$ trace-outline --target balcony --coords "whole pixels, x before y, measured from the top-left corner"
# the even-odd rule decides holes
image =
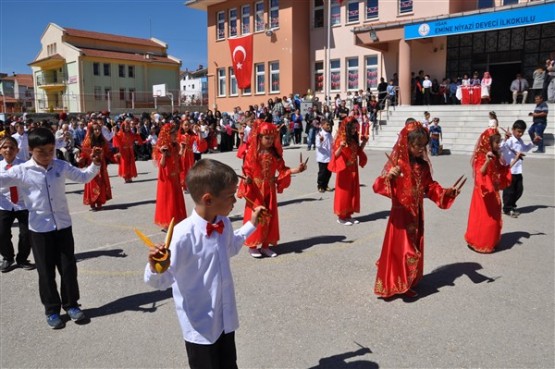
[[[46,75],[37,75],[37,86],[42,89],[50,91],[57,90],[64,90],[67,84],[67,80],[64,76],[60,76],[56,74],[50,74]]]

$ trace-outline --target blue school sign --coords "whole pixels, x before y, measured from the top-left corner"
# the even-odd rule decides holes
[[[538,24],[555,22],[555,2],[541,5],[525,7],[515,9],[505,10],[452,18],[427,22],[416,23],[404,27],[405,40],[409,40],[432,37],[453,35],[502,29],[534,25]]]

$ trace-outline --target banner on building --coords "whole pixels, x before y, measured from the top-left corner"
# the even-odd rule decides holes
[[[234,71],[238,86],[241,89],[245,89],[251,87],[253,56],[253,35],[251,34],[246,36],[237,38],[232,38],[228,39]]]

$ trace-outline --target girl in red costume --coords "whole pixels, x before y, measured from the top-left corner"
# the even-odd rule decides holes
[[[471,250],[482,253],[491,253],[501,238],[502,219],[502,205],[499,191],[509,186],[511,182],[510,166],[503,162],[499,151],[501,138],[496,128],[489,128],[481,134],[474,151],[471,162],[475,181],[469,213],[467,229],[465,239]],[[521,156],[516,156],[511,165],[515,163]]]
[[[94,149],[99,148],[102,150],[100,171],[94,179],[86,184],[84,188],[83,201],[84,205],[90,205],[91,210],[95,211],[101,209],[103,204],[112,199],[111,187],[107,167],[107,162],[114,160],[113,155],[109,147],[107,142],[102,134],[101,126],[97,124],[88,124],[87,133],[82,145],[80,154],[77,158],[80,166],[85,167],[89,165],[92,161],[91,157]]]
[[[154,223],[159,226],[166,231],[173,217],[175,220],[175,224],[186,218],[186,214],[185,203],[180,181],[181,163],[179,152],[179,146],[177,142],[177,128],[171,124],[165,124],[161,129],[158,138],[157,144],[153,151],[153,161],[159,168],[157,186],[156,205],[154,219]]]
[[[358,166],[364,167],[367,162],[367,155],[363,152],[368,138],[364,135],[359,143],[359,134],[357,130],[358,122],[354,117],[347,117],[341,123],[337,135],[335,139],[330,162],[327,168],[332,172],[336,173],[336,181],[334,199],[334,213],[338,216],[337,223],[349,226],[360,222],[350,216],[354,213],[360,212],[360,190]]]
[[[399,294],[404,294],[410,297],[414,297],[418,295],[413,289],[423,275],[424,241],[424,228],[423,197],[427,197],[444,210],[451,206],[459,192],[455,187],[445,189],[432,179],[431,166],[427,154],[427,146],[429,138],[428,130],[418,122],[414,121],[409,123],[401,130],[398,140],[393,149],[390,160],[385,164],[381,176],[376,179],[373,188],[374,192],[391,198],[392,204],[380,257],[377,263],[377,274],[374,290],[375,294],[385,298]]]
[[[255,232],[248,237],[245,244],[249,248],[249,252],[252,257],[259,258],[263,255],[270,257],[278,256],[269,246],[276,246],[279,240],[279,225],[277,203],[277,193],[282,193],[285,188],[289,187],[291,180],[291,174],[303,172],[306,168],[305,163],[300,163],[298,167],[291,169],[286,167],[282,156],[283,152],[277,127],[271,123],[258,120],[254,124],[244,162],[243,169],[246,179],[241,181],[238,194],[239,198],[245,198],[247,202],[244,213],[244,223],[249,220],[253,209],[260,205],[266,206],[267,211],[259,223]],[[256,248],[261,245],[260,251]]]
[[[145,143],[138,133],[132,133],[130,125],[131,121],[126,121],[121,124],[121,130],[113,137],[113,146],[119,150],[116,156],[119,161],[118,175],[124,178],[125,183],[131,183],[133,178],[137,177],[137,171],[135,162],[134,147],[134,143],[137,142],[140,146]]]
[[[204,152],[207,148],[207,141],[200,135],[198,126],[191,123],[186,117],[182,123],[178,138],[180,149],[179,153],[180,157],[182,170],[180,176],[181,185],[184,190],[187,190],[185,179],[188,172],[195,162],[194,153],[194,147],[196,144],[198,152]]]

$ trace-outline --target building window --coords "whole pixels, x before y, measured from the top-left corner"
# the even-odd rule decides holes
[[[478,0],[478,9],[489,8],[494,6],[494,0]]]
[[[330,60],[330,91],[339,91],[340,89],[341,69],[340,71],[341,64],[339,59],[335,59],[337,60]]]
[[[261,94],[265,92],[265,68],[264,64],[255,64],[256,82],[256,92],[257,94]]]
[[[270,0],[269,20],[271,29],[278,28],[279,26],[279,0]]]
[[[371,19],[378,18],[378,11],[379,9],[378,4],[378,0],[367,0],[366,3],[366,19]]]
[[[124,101],[125,99],[125,88],[120,88],[119,91],[119,97],[120,101]]]
[[[125,65],[120,65],[122,64],[118,65],[118,71],[119,77],[123,77],[124,79],[125,75]]]
[[[135,88],[129,88],[128,93],[128,100],[133,101],[134,99],[135,92]]]
[[[519,0],[504,0],[503,3],[503,5],[514,5],[519,3]]]
[[[324,63],[321,61],[319,61],[315,63],[314,70],[314,91],[317,92],[322,92],[324,88]]]
[[[110,64],[108,63],[104,63],[103,66],[103,75],[105,76],[109,76],[111,75],[110,71],[111,72]]]
[[[250,27],[250,5],[244,5],[241,9],[241,24],[242,34],[248,34],[251,32]]]
[[[332,26],[341,24],[340,23],[340,5],[339,0],[332,0],[331,3],[331,24]]]
[[[372,55],[374,56],[367,56],[366,59],[366,88],[377,88],[378,80],[377,78],[378,74],[378,59],[376,55]]]
[[[52,44],[47,45],[47,55],[50,56],[56,54],[57,50],[56,50],[57,48],[56,43],[52,43]]]
[[[264,3],[262,2],[259,2],[255,3],[255,32],[263,31],[265,30],[264,7]]]
[[[110,96],[111,90],[111,88],[107,87],[104,90],[104,100],[111,100],[111,94]]]
[[[135,73],[134,72],[134,66],[128,66],[128,77],[130,78],[134,78]]]
[[[229,10],[229,12],[228,33],[229,37],[233,37],[237,36],[237,9],[234,8]]]
[[[93,62],[93,75],[98,76],[100,75],[100,64],[95,62],[94,64]]]
[[[252,93],[252,89],[253,88],[249,87],[242,90],[242,95],[251,95]]]
[[[94,99],[97,100],[101,100],[102,98],[102,88],[99,86],[95,86],[94,89]]]
[[[358,58],[349,58],[346,60],[347,68],[347,80],[346,82],[348,91],[349,90],[358,90],[359,88],[359,63]]]
[[[223,11],[219,11],[216,15],[217,24],[216,28],[217,32],[216,38],[217,40],[221,40],[225,38],[225,12]]]
[[[273,62],[269,62],[270,86],[270,92],[273,93],[277,93],[280,91],[279,74],[279,63],[280,62],[277,61]]]
[[[347,23],[351,23],[358,22],[359,20],[359,0],[349,0],[348,4],[347,5],[347,12],[346,17]]]
[[[225,96],[226,90],[226,78],[225,69],[220,67],[217,71],[218,81],[218,90],[217,92],[218,96]]]
[[[411,0],[399,0],[399,13],[401,14],[412,13],[413,11],[413,1]]]
[[[314,20],[313,27],[316,28],[322,28],[324,25],[324,4],[323,0],[314,0],[314,17],[313,22]]]
[[[236,96],[238,95],[238,91],[237,80],[234,71],[232,67],[230,67],[229,70],[230,90],[229,93],[230,96]]]

